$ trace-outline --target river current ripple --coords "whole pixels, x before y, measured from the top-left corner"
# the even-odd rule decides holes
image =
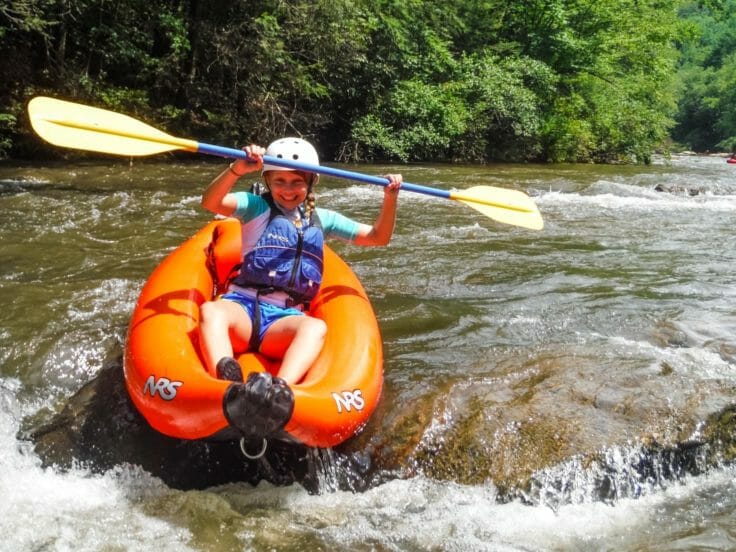
[[[47,419],[110,360],[119,358],[130,314],[143,282],[162,257],[209,220],[198,204],[198,196],[220,166],[159,160],[133,163],[113,161],[34,166],[0,165],[0,466],[0,550],[513,550],[679,550],[736,549],[736,483],[733,466],[724,466],[634,495],[605,502],[594,500],[578,486],[579,498],[558,503],[500,502],[494,481],[465,485],[420,472],[409,478],[391,479],[358,493],[330,489],[330,458],[324,458],[325,491],[315,495],[298,486],[232,484],[194,492],[172,489],[134,465],[121,465],[102,475],[80,465],[69,472],[43,466],[30,444],[17,438],[28,419]],[[407,181],[447,189],[486,185],[518,188],[534,196],[547,224],[541,233],[499,225],[463,205],[408,193],[402,194],[396,234],[389,248],[363,249],[337,243],[336,247],[360,277],[376,309],[385,345],[386,393],[383,418],[420,397],[441,394],[447,382],[497,380],[499,371],[511,378],[535,359],[565,355],[600,370],[584,373],[592,385],[606,385],[605,371],[667,369],[693,386],[718,385],[725,395],[736,385],[736,250],[732,241],[736,216],[736,166],[719,157],[681,156],[646,167],[570,165],[408,166],[347,167],[372,174],[402,172]],[[376,216],[381,188],[323,178],[318,202],[365,222]],[[571,463],[559,467],[574,481],[583,469]],[[488,386],[498,399],[503,386]],[[666,346],[655,337],[666,333]]]

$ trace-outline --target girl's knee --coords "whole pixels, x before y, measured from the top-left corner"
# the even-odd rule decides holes
[[[327,325],[323,320],[315,318],[307,318],[307,328],[311,336],[315,339],[322,340],[326,337],[327,329]]]
[[[209,301],[200,305],[200,322],[205,324],[208,323],[215,323],[223,320],[226,314],[220,303],[213,301]]]
[[[200,316],[202,320],[210,319],[214,314],[214,303],[210,301],[211,302],[205,302],[200,305]]]

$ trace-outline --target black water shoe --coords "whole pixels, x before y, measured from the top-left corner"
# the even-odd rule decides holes
[[[226,356],[219,360],[216,366],[216,371],[218,379],[228,380],[238,382],[244,382],[241,368],[238,362],[234,358]]]
[[[291,417],[294,407],[294,394],[286,382],[282,378],[273,377],[267,372],[250,372],[245,384],[240,383],[232,384],[225,393],[223,404],[225,416],[232,425],[240,431],[243,436],[250,440],[255,440],[268,437],[277,433],[282,430]]]

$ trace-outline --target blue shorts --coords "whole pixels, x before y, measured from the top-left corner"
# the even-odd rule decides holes
[[[274,322],[284,317],[304,314],[301,310],[294,308],[287,308],[281,307],[267,303],[262,300],[259,302],[261,321],[258,338],[259,343],[262,342],[264,334]],[[232,301],[242,306],[250,318],[252,323],[254,320],[256,302],[255,298],[244,295],[235,291],[231,291],[222,295],[221,299]]]

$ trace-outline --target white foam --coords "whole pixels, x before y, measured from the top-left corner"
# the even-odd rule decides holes
[[[557,206],[569,208],[573,205],[578,205],[630,212],[668,211],[677,210],[692,210],[722,212],[729,212],[736,211],[736,196],[711,196],[703,195],[691,197],[667,194],[669,197],[649,197],[645,195],[634,195],[622,196],[611,193],[588,195],[577,193],[564,193],[552,191],[543,194],[536,200],[540,206]]]
[[[159,495],[172,492],[133,467],[102,475],[95,475],[83,469],[73,469],[65,473],[51,468],[43,468],[28,444],[16,441],[20,411],[19,405],[8,398],[7,384],[0,389],[0,423],[0,498],[0,551],[17,552],[40,550],[91,552],[106,549],[137,550],[189,550],[190,533],[176,524],[150,515],[128,497],[126,486],[132,480],[146,485]]]
[[[419,476],[406,480],[394,480],[363,493],[334,492],[313,496],[298,487],[276,488],[263,483],[255,490],[242,486],[226,486],[217,491],[235,510],[248,517],[241,535],[245,549],[265,539],[275,549],[295,540],[297,534],[312,534],[317,527],[324,547],[338,549],[423,550],[522,550],[621,549],[645,542],[656,543],[676,535],[650,530],[661,519],[663,506],[674,508],[669,517],[684,517],[677,509],[679,504],[685,509],[704,488],[718,488],[734,476],[730,471],[719,471],[711,474],[674,483],[665,490],[636,499],[624,499],[613,504],[591,503],[566,505],[554,510],[544,506],[530,506],[517,502],[502,504],[497,502],[495,489],[491,484],[467,486],[451,482],[435,481]],[[677,529],[687,524],[687,520],[680,520]],[[254,516],[261,509],[264,513]]]

